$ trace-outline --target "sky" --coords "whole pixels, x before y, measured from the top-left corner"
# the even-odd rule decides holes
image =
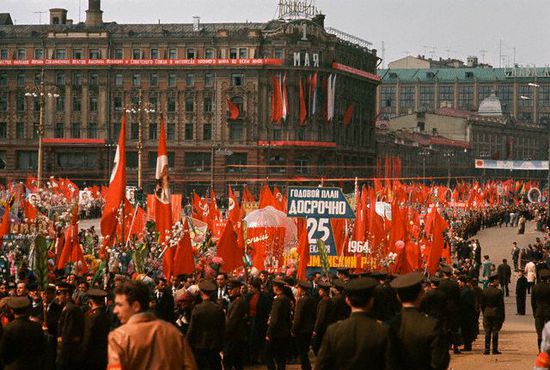
[[[465,60],[467,56],[474,55],[482,62],[489,63],[496,67],[517,64],[523,66],[550,66],[550,48],[546,46],[550,38],[550,1],[544,0],[316,0],[316,5],[326,16],[326,25],[354,35],[372,43],[380,57],[385,56],[383,65],[407,55],[423,55],[427,57],[444,58],[451,57]],[[277,0],[104,0],[102,4],[104,21],[115,21],[119,23],[165,23],[192,23],[192,16],[200,16],[203,23],[226,22],[263,22],[277,18]],[[56,7],[68,9],[68,18],[84,21],[89,0],[0,0],[0,12],[9,12],[17,24],[38,24],[40,15],[33,12],[44,11]],[[49,13],[42,15],[42,23],[49,22]]]

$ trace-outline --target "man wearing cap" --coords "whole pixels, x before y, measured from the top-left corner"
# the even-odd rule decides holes
[[[477,333],[478,318],[476,310],[476,298],[474,293],[468,283],[470,278],[462,274],[457,280],[460,290],[459,310],[460,314],[460,323],[461,333],[464,346],[463,351],[472,351],[472,342],[476,339]]]
[[[62,282],[56,286],[56,298],[58,303],[63,307],[59,320],[57,337],[58,348],[57,363],[60,370],[82,368],[83,362],[82,342],[84,330],[84,316],[82,311],[72,300],[72,294],[75,286]]]
[[[461,341],[460,332],[460,314],[459,310],[460,290],[456,281],[452,279],[453,269],[449,266],[444,266],[440,269],[442,276],[438,289],[442,291],[446,295],[447,311],[448,315],[446,325],[446,327],[449,332],[451,344],[453,345],[453,350],[455,354],[460,354],[459,345]]]
[[[492,341],[492,354],[497,355],[502,353],[498,349],[499,332],[505,319],[505,315],[504,296],[502,290],[498,289],[498,274],[492,274],[489,279],[489,286],[483,291],[480,305],[483,313],[483,325],[485,332],[485,350],[483,354],[486,355],[490,354],[491,346]]]
[[[307,370],[312,368],[309,360],[308,353],[311,341],[312,334],[315,322],[315,318],[317,309],[317,301],[309,294],[312,287],[311,282],[300,280],[297,285],[297,300],[294,318],[291,331],[293,336],[295,337],[302,370]]]
[[[374,301],[373,314],[376,319],[383,322],[391,320],[400,310],[400,304],[397,298],[396,293],[387,281],[388,275],[385,271],[374,271],[369,274],[374,279],[378,280],[379,284],[374,291]]]
[[[350,307],[346,303],[345,296],[343,293],[345,282],[338,279],[333,281],[333,294],[332,301],[334,312],[334,322],[347,319],[351,312]]]
[[[203,301],[192,310],[190,323],[187,334],[187,338],[195,355],[199,369],[222,369],[220,353],[224,347],[225,329],[225,314],[222,307],[213,301],[217,286],[212,280],[205,279],[199,283],[200,295]]]
[[[313,331],[312,340],[312,346],[315,354],[317,354],[322,342],[322,340],[328,326],[334,322],[333,318],[334,316],[333,303],[330,297],[330,290],[331,286],[330,283],[323,281],[319,281],[317,285],[319,289],[319,293],[320,299],[317,308],[316,320]]]
[[[537,339],[538,347],[539,349],[542,338],[542,330],[546,322],[550,321],[550,285],[549,281],[550,275],[550,270],[544,269],[539,272],[540,282],[535,285],[532,291],[531,300],[532,310],[535,320],[535,326],[537,334]]]
[[[40,324],[30,321],[28,315],[30,305],[30,301],[25,297],[16,297],[9,299],[7,305],[14,315],[15,319],[4,328],[0,345],[0,359],[6,370],[15,369],[39,369],[43,368],[46,348],[45,338],[42,330]]]
[[[85,315],[85,324],[83,342],[84,358],[85,364],[84,369],[89,370],[102,370],[106,368],[107,364],[107,358],[108,336],[110,329],[110,325],[109,318],[105,309],[105,300],[107,296],[106,292],[100,289],[92,288],[87,291],[88,303],[90,308]]]
[[[398,339],[402,350],[396,352],[396,356],[401,356],[400,363],[408,369],[420,370],[425,369],[447,369],[450,359],[448,350],[449,346],[441,322],[419,311],[420,304],[425,293],[422,286],[423,276],[420,272],[412,272],[395,278],[390,284],[396,290],[402,305],[401,311],[391,323],[392,328]]]
[[[241,288],[243,284],[240,280],[231,279],[227,285],[228,292],[230,301],[228,306],[226,318],[224,356],[223,361],[225,370],[234,368],[237,370],[244,368],[247,333],[247,324],[248,308],[246,303],[241,294]]]
[[[266,335],[266,353],[267,369],[272,370],[276,369],[278,370],[285,369],[286,365],[286,358],[290,336],[291,322],[291,302],[287,295],[284,294],[284,287],[286,283],[284,280],[277,278],[273,280],[273,292],[275,296],[273,300],[271,312],[268,321],[268,327]]]
[[[124,282],[115,291],[115,306],[114,311],[122,325],[110,333],[108,339],[108,370],[161,370],[168,369],[193,370],[197,369],[192,352],[185,338],[176,327],[162,320],[157,319],[153,313],[149,311],[150,290],[148,286],[140,281],[133,280]]]
[[[345,288],[346,300],[352,310],[350,318],[335,323],[327,329],[317,359],[316,370],[330,370],[334,369],[345,370],[353,370],[357,369],[370,370],[392,369],[391,360],[396,355],[392,351],[389,332],[389,328],[378,322],[370,316],[373,305],[373,290],[377,285],[377,281],[371,278],[354,279],[347,283]]]

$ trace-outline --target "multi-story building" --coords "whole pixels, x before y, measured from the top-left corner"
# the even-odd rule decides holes
[[[137,183],[140,161],[144,190],[150,190],[154,182],[160,112],[166,122],[172,190],[188,194],[191,189],[202,190],[211,185],[223,193],[227,184],[237,186],[268,181],[282,183],[299,177],[303,180],[334,176],[360,176],[375,157],[374,129],[376,89],[380,78],[376,75],[377,55],[367,42],[324,26],[324,14],[277,20],[263,23],[203,24],[196,17],[192,24],[123,24],[104,22],[99,0],[90,0],[85,22],[74,24],[63,9],[50,9],[50,23],[46,25],[12,25],[9,16],[0,17],[0,111],[0,179],[20,179],[35,173],[37,165],[37,130],[40,120],[40,96],[44,102],[44,175],[67,176],[81,183],[107,183],[123,112],[127,111],[127,161],[129,185]],[[285,77],[288,97],[287,119],[275,125],[271,118],[274,77]],[[300,124],[300,80],[304,90],[311,90],[313,76],[317,76],[316,113]],[[334,120],[327,122],[327,81],[331,75],[336,77]],[[228,99],[239,108],[239,116],[231,120],[228,114]],[[344,113],[352,105],[352,114],[345,127],[342,122]],[[46,94],[33,97],[38,87]]]

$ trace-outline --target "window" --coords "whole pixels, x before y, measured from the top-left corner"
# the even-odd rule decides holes
[[[207,123],[203,124],[203,140],[206,141],[210,141],[212,138],[212,126],[210,123]]]
[[[395,107],[396,103],[395,94],[396,88],[392,86],[382,86],[381,89],[381,107],[384,108],[391,107]]]
[[[401,87],[400,108],[414,108],[415,102],[415,88],[411,86],[403,86]]]
[[[0,49],[0,58],[1,60],[5,60],[8,59],[8,50],[6,49]]]
[[[141,85],[141,75],[138,73],[134,73],[133,76],[132,82],[134,87],[140,87]]]
[[[34,84],[35,86],[39,86],[41,83],[41,73],[35,73],[34,78]]]
[[[34,59],[39,60],[39,59],[43,59],[44,53],[42,48],[36,48],[34,51]]]
[[[237,59],[238,51],[238,49],[236,48],[230,48],[229,57],[231,59]]]
[[[59,112],[64,112],[65,110],[65,98],[64,96],[60,96],[56,98],[56,111]]]
[[[56,49],[53,58],[58,60],[62,60],[66,59],[66,49]]]
[[[64,123],[60,122],[59,122],[55,124],[54,135],[55,138],[63,138],[64,136]]]
[[[271,167],[270,171],[274,173],[286,173],[286,166],[287,160],[286,162],[286,157],[283,155],[276,154],[276,155],[271,156],[269,163],[270,167]]]
[[[73,85],[76,86],[81,86],[82,84],[82,80],[81,73],[79,72],[75,72],[73,75]]]
[[[38,155],[37,151],[17,151],[17,170],[36,170],[38,161]]]
[[[168,123],[167,126],[167,130],[166,134],[167,136],[167,140],[172,141],[174,141],[176,137],[176,127],[175,123]]]
[[[113,101],[113,106],[115,111],[122,111],[122,97],[120,96],[114,96]]]
[[[185,112],[193,112],[194,110],[194,99],[192,96],[188,96],[186,97],[185,98]]]
[[[511,111],[513,102],[513,85],[506,85],[502,84],[504,85],[499,85],[497,94],[501,103],[502,111],[508,113]]]
[[[246,48],[239,48],[239,59],[247,59],[248,57],[248,49]]]
[[[73,52],[73,59],[77,59],[79,60],[83,58],[83,53],[82,49],[74,49]]]
[[[25,74],[23,73],[19,73],[17,76],[17,86],[20,87],[24,87],[25,85]]]
[[[130,152],[126,152],[126,159],[127,167],[130,168],[137,168],[138,166],[138,157],[137,152],[133,151],[128,151]]]
[[[151,59],[159,59],[159,52],[158,48],[152,48],[151,47],[150,52]]]
[[[158,74],[156,73],[151,73],[150,76],[150,86],[156,87],[157,85],[158,87]]]
[[[205,73],[205,83],[204,81],[205,87],[212,87],[214,84],[214,74],[212,73]]]
[[[170,112],[176,112],[176,98],[172,96],[168,96],[170,97],[167,97],[167,111]]]
[[[274,58],[277,59],[284,59],[284,53],[283,48],[275,48],[274,51]]]
[[[197,153],[187,152],[185,155],[185,167],[189,168],[190,170],[199,172],[209,170],[211,165],[211,160],[210,153],[205,152],[203,153]]]
[[[151,92],[149,96],[149,103],[153,109],[158,110],[158,93],[154,92]]]
[[[98,102],[97,97],[93,96],[90,96],[89,101],[89,111],[92,112],[97,112],[98,106]]]
[[[195,59],[196,57],[196,49],[194,48],[187,48],[187,59]]]
[[[232,121],[229,125],[229,139],[233,141],[242,141],[244,138],[244,127],[242,122],[238,122]]]
[[[530,86],[526,85],[520,85],[519,88],[519,106],[522,107],[532,107],[533,105],[533,90]]]
[[[236,74],[232,74],[231,77],[231,86],[242,86],[244,83],[244,74],[242,73],[238,73]]]
[[[192,123],[186,123],[185,126],[185,140],[193,140],[194,126]]]
[[[309,159],[305,158],[297,158],[294,163],[295,170],[296,174],[309,174],[310,170],[310,163]]]
[[[123,75],[119,73],[115,75],[115,86],[118,87],[122,87],[123,85]]]
[[[203,102],[203,111],[206,113],[211,113],[212,111],[212,97],[208,96],[205,96]]]
[[[169,48],[168,58],[171,59],[177,59],[177,49],[173,48],[171,48],[170,50]]]
[[[26,59],[26,50],[22,48],[21,48],[17,50],[17,58],[18,60],[22,60]]]
[[[87,137],[90,138],[97,138],[98,136],[98,126],[96,122],[89,122],[88,124],[88,128]]]
[[[421,86],[420,87],[420,96],[419,105],[426,108],[431,109],[435,108],[434,107],[434,89],[433,85],[425,86],[427,85],[423,85]]]
[[[25,123],[23,122],[17,122],[16,125],[16,139],[24,139],[25,137]]]
[[[93,169],[97,167],[98,154],[91,152],[58,152],[57,155],[57,164],[60,168],[71,169]]]
[[[186,76],[186,86],[189,87],[193,87],[194,85],[194,74],[192,74],[188,73]]]
[[[5,122],[0,122],[0,138],[2,139],[6,139],[7,137],[7,123]]]
[[[139,136],[139,127],[138,123],[132,123],[131,126],[131,130],[130,134],[132,140],[137,140]]]
[[[168,87],[176,87],[176,74],[174,73],[170,73],[168,76]]]
[[[73,98],[73,106],[72,110],[75,112],[80,112],[81,110],[81,96],[74,95]]]
[[[73,122],[71,128],[71,137],[74,138],[80,138],[80,133],[81,127],[79,122]]]
[[[272,134],[272,139],[275,141],[280,141],[282,136],[281,134],[281,130],[282,131],[280,127],[273,127]],[[323,125],[319,126],[319,137],[322,137],[322,129]]]
[[[98,49],[90,49],[89,52],[89,59],[101,59],[101,51]]]
[[[149,138],[150,140],[154,140],[158,138],[158,136],[157,132],[158,132],[157,128],[157,124],[154,122],[150,122],[149,125]]]
[[[439,94],[440,108],[441,106],[445,106],[451,108],[452,108],[454,104],[454,86],[448,85],[441,85],[439,89]]]
[[[24,94],[18,94],[16,100],[16,108],[17,112],[24,112],[25,110],[25,98]]]
[[[1,74],[0,75],[0,86],[7,86],[8,84],[8,75],[4,73],[3,73]]]
[[[550,106],[550,85],[541,85],[539,89],[539,102],[541,106],[545,106],[546,107]]]
[[[56,75],[56,85],[60,87],[63,87],[65,84],[65,73],[63,72],[57,72]]]
[[[89,76],[89,80],[90,86],[98,86],[98,74],[96,73],[90,73]]]
[[[32,138],[34,139],[38,139],[39,137],[39,124],[40,123],[36,122],[34,123],[33,124]]]
[[[132,49],[132,59],[137,60],[141,59],[142,55],[141,54],[141,49],[137,48],[133,48],[135,49]]]
[[[8,99],[6,95],[0,95],[0,112],[6,112],[8,108]]]
[[[480,85],[478,88],[478,101],[479,103],[487,97],[490,96],[493,89],[493,86],[489,85]]]
[[[458,91],[458,109],[465,110],[470,110],[474,109],[473,102],[473,86],[459,86]]]
[[[114,51],[114,59],[123,59],[123,49],[121,48],[116,48]]]
[[[206,48],[205,51],[205,56],[204,54],[205,59],[215,59],[215,49],[211,48]]]
[[[246,172],[247,160],[247,153],[235,153],[231,155],[226,157],[226,166],[227,172],[240,172],[238,173]]]

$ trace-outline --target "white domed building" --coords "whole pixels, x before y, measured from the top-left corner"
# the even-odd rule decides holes
[[[479,106],[478,113],[481,116],[502,116],[503,112],[502,111],[502,106],[500,100],[496,95],[493,90],[490,95],[483,100],[481,102]]]

